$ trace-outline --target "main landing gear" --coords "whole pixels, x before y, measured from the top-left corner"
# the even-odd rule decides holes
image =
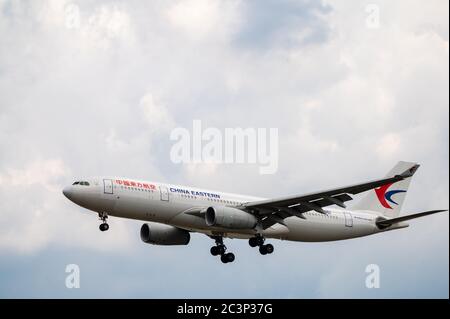
[[[226,247],[223,243],[223,237],[219,236],[217,237],[213,237],[215,240],[216,246],[211,247],[210,251],[213,256],[217,256],[220,255],[221,257],[221,261],[224,263],[229,263],[234,261],[236,256],[232,253],[226,253]]]
[[[249,239],[249,244],[252,248],[253,247],[259,246],[259,252],[263,255],[269,254],[273,253],[274,249],[273,245],[271,244],[264,244],[265,238],[260,235],[256,235],[256,236]]]
[[[106,221],[108,217],[107,213],[101,212],[103,213],[99,213],[99,219],[102,220],[102,224],[100,224],[99,228],[101,232],[106,231],[109,229],[109,226],[107,222]]]

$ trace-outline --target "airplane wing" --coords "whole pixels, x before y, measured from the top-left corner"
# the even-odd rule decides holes
[[[276,223],[283,224],[283,219],[292,216],[296,216],[300,218],[304,218],[303,213],[313,210],[323,214],[326,212],[321,208],[326,206],[335,205],[345,208],[345,202],[353,199],[349,194],[353,195],[373,189],[390,183],[394,183],[412,176],[420,166],[417,164],[409,168],[401,174],[386,178],[348,186],[313,193],[283,197],[273,199],[250,202],[243,204],[242,208],[252,213],[262,217],[262,223],[264,230]]]

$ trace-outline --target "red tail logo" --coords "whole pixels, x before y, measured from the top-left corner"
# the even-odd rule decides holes
[[[387,184],[375,189],[375,192],[382,206],[388,209],[392,209],[388,202],[397,205],[399,204],[393,200],[392,196],[398,193],[403,193],[407,191],[403,190],[393,190],[386,192],[393,183],[389,183],[391,184]]]

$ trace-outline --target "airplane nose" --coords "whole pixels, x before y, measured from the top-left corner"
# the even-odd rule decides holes
[[[71,187],[69,186],[68,186],[64,188],[62,192],[66,198],[67,197],[69,200],[72,193]]]

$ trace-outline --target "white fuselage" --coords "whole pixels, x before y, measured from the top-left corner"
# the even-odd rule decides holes
[[[99,213],[105,212],[111,216],[141,220],[161,223],[209,235],[219,235],[234,238],[249,238],[258,233],[266,237],[286,240],[311,242],[341,240],[369,235],[380,232],[375,223],[378,216],[375,212],[353,211],[346,209],[326,208],[324,214],[313,211],[304,213],[304,219],[294,216],[283,219],[284,225],[277,223],[264,230],[259,228],[244,230],[228,229],[208,226],[202,216],[190,213],[209,207],[227,206],[239,208],[241,204],[254,201],[262,200],[263,198],[204,190],[191,187],[133,180],[124,178],[110,177],[88,178],[89,185],[73,185],[65,188],[64,193],[70,200],[83,207]]]

